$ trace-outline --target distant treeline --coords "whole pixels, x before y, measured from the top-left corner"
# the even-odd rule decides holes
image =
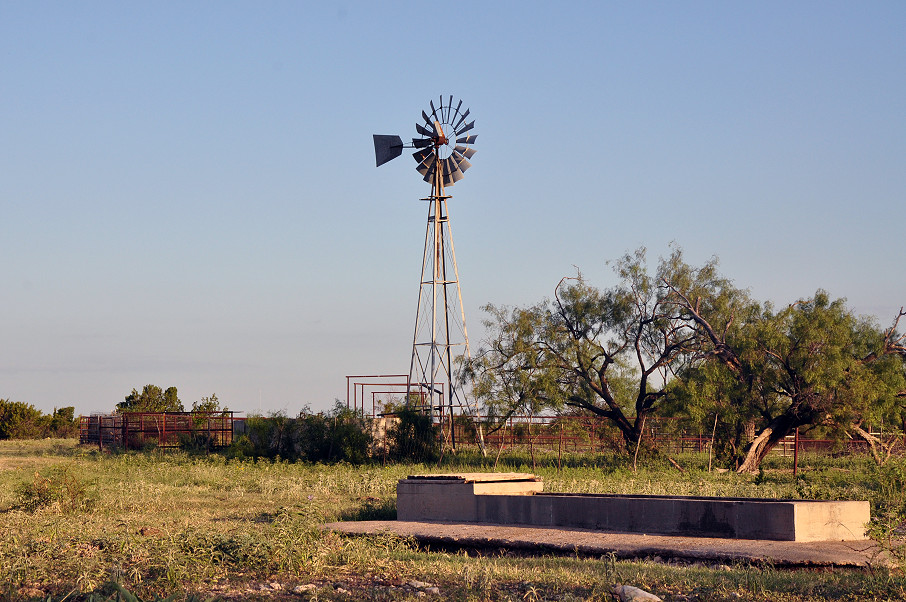
[[[50,414],[45,414],[30,404],[23,402],[16,402],[5,399],[0,399],[0,439],[70,438],[76,436],[78,432],[78,423],[74,413],[74,407],[70,406],[56,409]]]

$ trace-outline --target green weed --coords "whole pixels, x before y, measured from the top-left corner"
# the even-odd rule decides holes
[[[88,485],[73,475],[66,466],[50,468],[43,473],[35,471],[32,481],[21,484],[17,489],[18,500],[13,508],[29,512],[33,512],[46,508],[53,507],[64,513],[90,510],[95,500],[90,493]]]

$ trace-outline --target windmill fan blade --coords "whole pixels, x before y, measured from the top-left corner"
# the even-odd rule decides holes
[[[427,169],[423,175],[424,175],[424,181],[428,182],[430,183],[434,175],[435,171],[435,166],[431,164],[430,168]]]
[[[422,148],[428,146],[432,144],[432,140],[427,138],[417,139],[412,139],[412,143],[415,148]]]
[[[459,121],[454,125],[454,129],[458,128],[459,126],[465,119],[469,114],[471,110],[467,108],[465,112],[461,115]]]
[[[402,140],[399,136],[387,135],[373,135],[374,144],[375,150],[376,166],[379,166],[401,155],[403,148]]]
[[[457,129],[455,133],[458,136],[474,128],[475,122],[474,120],[460,129]]]
[[[416,124],[416,129],[418,133],[428,138],[432,138],[436,135],[436,131],[432,131],[424,127],[419,124]],[[434,127],[432,123],[432,130]]]
[[[416,169],[420,174],[425,175],[431,170],[432,174],[436,164],[435,157],[432,152],[431,155],[427,157],[417,165]]]
[[[457,143],[468,144],[474,144],[476,139],[477,139],[477,135],[471,135],[455,139]]]
[[[457,164],[460,171],[464,172],[471,167],[471,163],[463,157],[464,158],[457,158]]]
[[[458,103],[456,108],[454,112],[457,115],[459,115],[459,110],[461,106],[463,101],[461,99]]]
[[[435,120],[438,116],[437,115],[437,109],[434,107],[433,100],[431,101],[429,101],[430,106],[432,110],[432,111],[431,115],[435,117]]]
[[[425,123],[430,125],[432,122],[432,121],[429,117],[424,110],[421,113],[425,122]]]
[[[447,108],[446,118],[446,122],[450,123],[450,117],[452,113],[452,107],[453,95],[450,95],[449,98]]]
[[[454,150],[459,153],[463,154],[467,158],[471,158],[475,154],[476,150],[465,146],[457,145]]]
[[[416,162],[422,163],[426,157],[433,155],[433,149],[423,149],[412,154]]]
[[[423,175],[425,175],[428,171],[433,169],[436,161],[436,156],[433,150],[426,149],[426,150],[420,152],[426,152],[426,154],[420,158],[416,157],[419,162],[418,166],[416,167],[417,171]]]
[[[451,178],[453,182],[459,181],[463,176],[462,172],[459,168],[456,162],[452,157],[448,157],[445,161],[445,175],[447,175]]]

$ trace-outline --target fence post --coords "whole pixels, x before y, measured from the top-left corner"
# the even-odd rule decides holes
[[[797,476],[798,464],[799,436],[799,427],[796,427],[794,435],[794,443],[793,466],[793,470],[794,480]]]

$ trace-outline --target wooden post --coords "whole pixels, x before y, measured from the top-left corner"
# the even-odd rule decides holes
[[[798,463],[799,437],[799,427],[796,427],[794,435],[794,443],[793,466],[793,473],[795,479],[797,477]]]

